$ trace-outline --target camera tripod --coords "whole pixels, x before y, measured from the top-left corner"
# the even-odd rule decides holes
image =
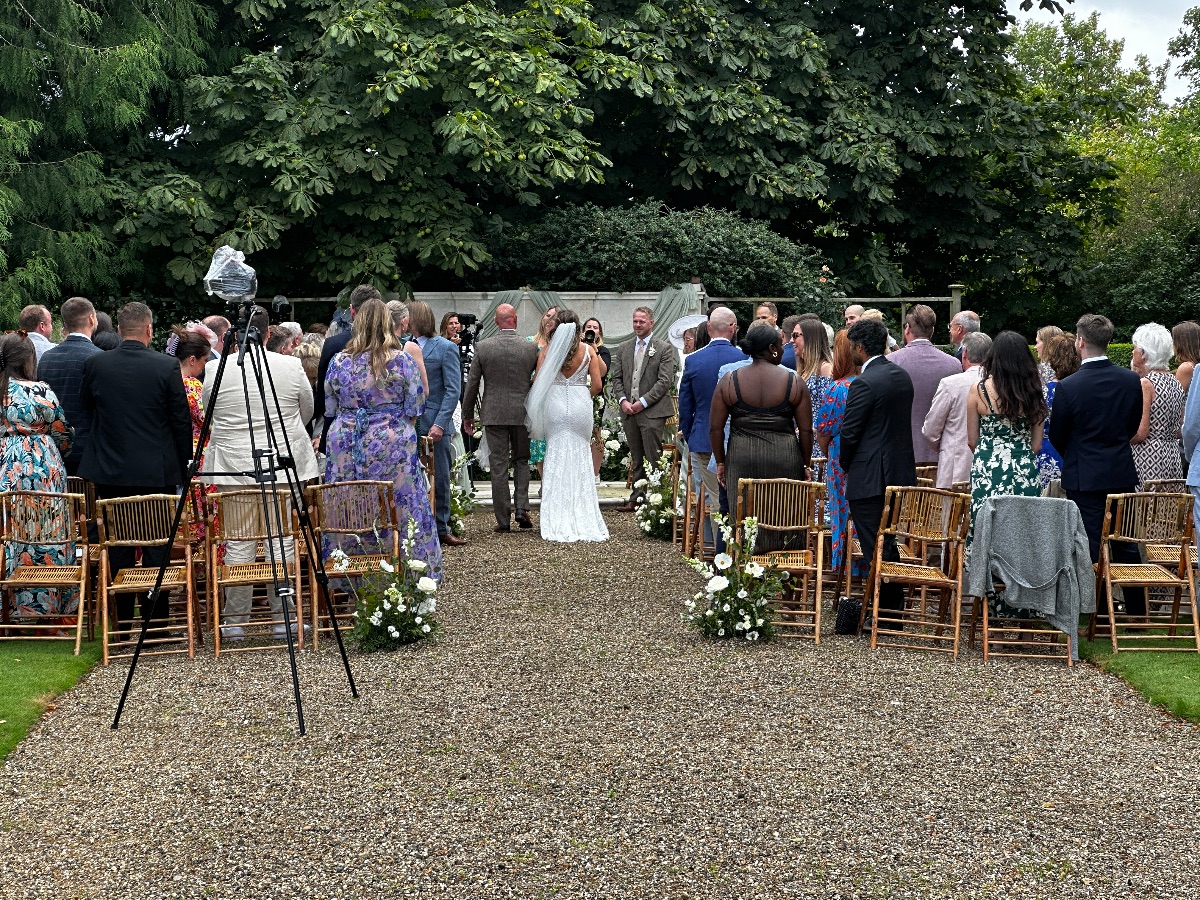
[[[292,508],[298,512],[301,531],[332,628],[353,698],[359,697],[329,592],[328,578],[304,498],[271,371],[267,363],[264,337],[253,324],[254,299],[230,300],[230,313],[236,312],[237,359],[235,364],[241,368],[251,365],[264,415],[266,446],[260,447],[255,431],[249,377],[243,377],[243,395],[253,463],[251,471],[205,472],[206,476],[235,476],[252,478],[258,489],[266,534],[265,547],[271,568],[272,588],[282,607],[299,733],[304,736],[306,730],[296,658],[292,603],[295,591],[288,578],[284,547],[284,522],[277,494],[281,472]],[[202,449],[207,446],[222,379],[234,345],[226,339],[216,371],[209,402],[183,490],[177,502],[172,526],[164,546],[165,553],[154,583],[142,608],[142,626],[111,728],[117,730],[167,570],[170,552],[201,465]],[[278,297],[273,306],[277,313],[287,300]],[[299,566],[298,548],[293,548],[293,564]],[[267,401],[268,391],[273,404],[274,422]],[[276,423],[282,433],[282,444],[276,432]]]

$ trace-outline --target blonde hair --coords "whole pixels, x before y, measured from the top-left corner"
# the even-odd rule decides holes
[[[381,300],[369,299],[357,308],[352,324],[352,336],[345,350],[348,356],[368,355],[371,372],[377,382],[386,382],[391,378],[386,366],[395,352],[402,349],[392,327],[390,314],[386,306]]]

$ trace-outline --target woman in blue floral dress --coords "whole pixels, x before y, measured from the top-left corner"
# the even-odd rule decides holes
[[[846,330],[842,329],[836,334],[831,379],[817,410],[815,431],[820,448],[827,461],[825,469],[832,550],[832,566],[834,571],[840,571],[845,561],[849,537],[849,511],[846,496],[846,473],[840,462],[840,441],[849,387],[859,371],[854,362]],[[852,575],[864,577],[869,573],[869,561],[862,559],[852,564]]]
[[[379,300],[369,300],[355,313],[353,335],[345,350],[335,355],[329,367],[325,385],[327,416],[333,416],[327,442],[326,483],[359,480],[393,481],[395,502],[402,529],[411,518],[416,528],[413,557],[427,563],[433,576],[440,580],[442,555],[433,512],[429,500],[427,480],[419,459],[415,421],[424,408],[425,394],[419,371],[411,358],[404,352],[394,334],[388,308]]]
[[[983,365],[984,378],[969,395],[967,412],[968,443],[974,453],[971,472],[972,526],[985,501],[996,496],[1041,496],[1041,486],[1036,458],[1043,441],[1043,428],[1048,412],[1036,363],[1024,338],[1015,332],[1005,331],[996,337],[989,355]]]
[[[1061,480],[1063,463],[1061,456],[1048,439],[1054,396],[1058,383],[1078,370],[1081,364],[1080,355],[1074,344],[1074,336],[1060,333],[1046,338],[1040,353],[1039,376],[1042,377],[1042,365],[1050,366],[1051,376],[1050,381],[1044,381],[1043,393],[1047,404],[1048,415],[1044,425],[1042,445],[1037,455],[1037,461],[1041,486],[1044,490],[1054,481]]]
[[[37,363],[34,345],[22,331],[4,336],[0,343],[0,396],[5,401],[0,418],[0,493],[14,490],[66,492],[67,476],[63,458],[73,444],[73,430],[67,422],[61,404],[47,384],[36,380]],[[63,616],[63,625],[73,625],[78,605],[78,592],[39,589],[16,592],[12,615],[17,619],[33,615]],[[70,565],[74,558],[74,547],[33,545],[10,543],[4,547],[6,577],[20,564]]]

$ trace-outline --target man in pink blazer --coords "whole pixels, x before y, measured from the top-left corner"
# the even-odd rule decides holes
[[[967,407],[970,392],[982,379],[982,363],[990,351],[992,341],[988,335],[976,332],[964,335],[962,342],[962,372],[943,378],[938,385],[923,425],[923,436],[938,453],[936,488],[949,488],[957,482],[969,482],[973,457],[967,441]]]
[[[912,408],[911,429],[915,461],[918,466],[936,464],[938,457],[937,450],[923,437],[922,428],[938,385],[944,377],[962,372],[960,361],[933,346],[930,341],[936,325],[936,315],[928,305],[916,304],[908,310],[904,327],[905,347],[888,355],[888,360],[906,371],[913,383],[914,395]]]

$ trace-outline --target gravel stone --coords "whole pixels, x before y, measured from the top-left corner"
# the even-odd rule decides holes
[[[1194,897],[1198,876],[1198,730],[1145,703],[1128,685],[1091,667],[1029,662],[984,664],[976,651],[957,661],[912,652],[870,651],[864,642],[828,634],[819,648],[797,640],[754,646],[709,643],[683,628],[680,602],[699,582],[671,546],[640,538],[630,515],[605,514],[613,537],[606,545],[554,546],[529,533],[491,534],[492,516],[478,512],[469,523],[471,545],[448,551],[439,640],[393,653],[351,658],[362,697],[352,701],[332,642],[299,656],[308,735],[297,734],[285,654],[274,652],[142,663],[119,732],[108,728],[127,668],[97,669],[60,700],[0,769],[0,898],[374,898],[383,897],[760,898]]]

